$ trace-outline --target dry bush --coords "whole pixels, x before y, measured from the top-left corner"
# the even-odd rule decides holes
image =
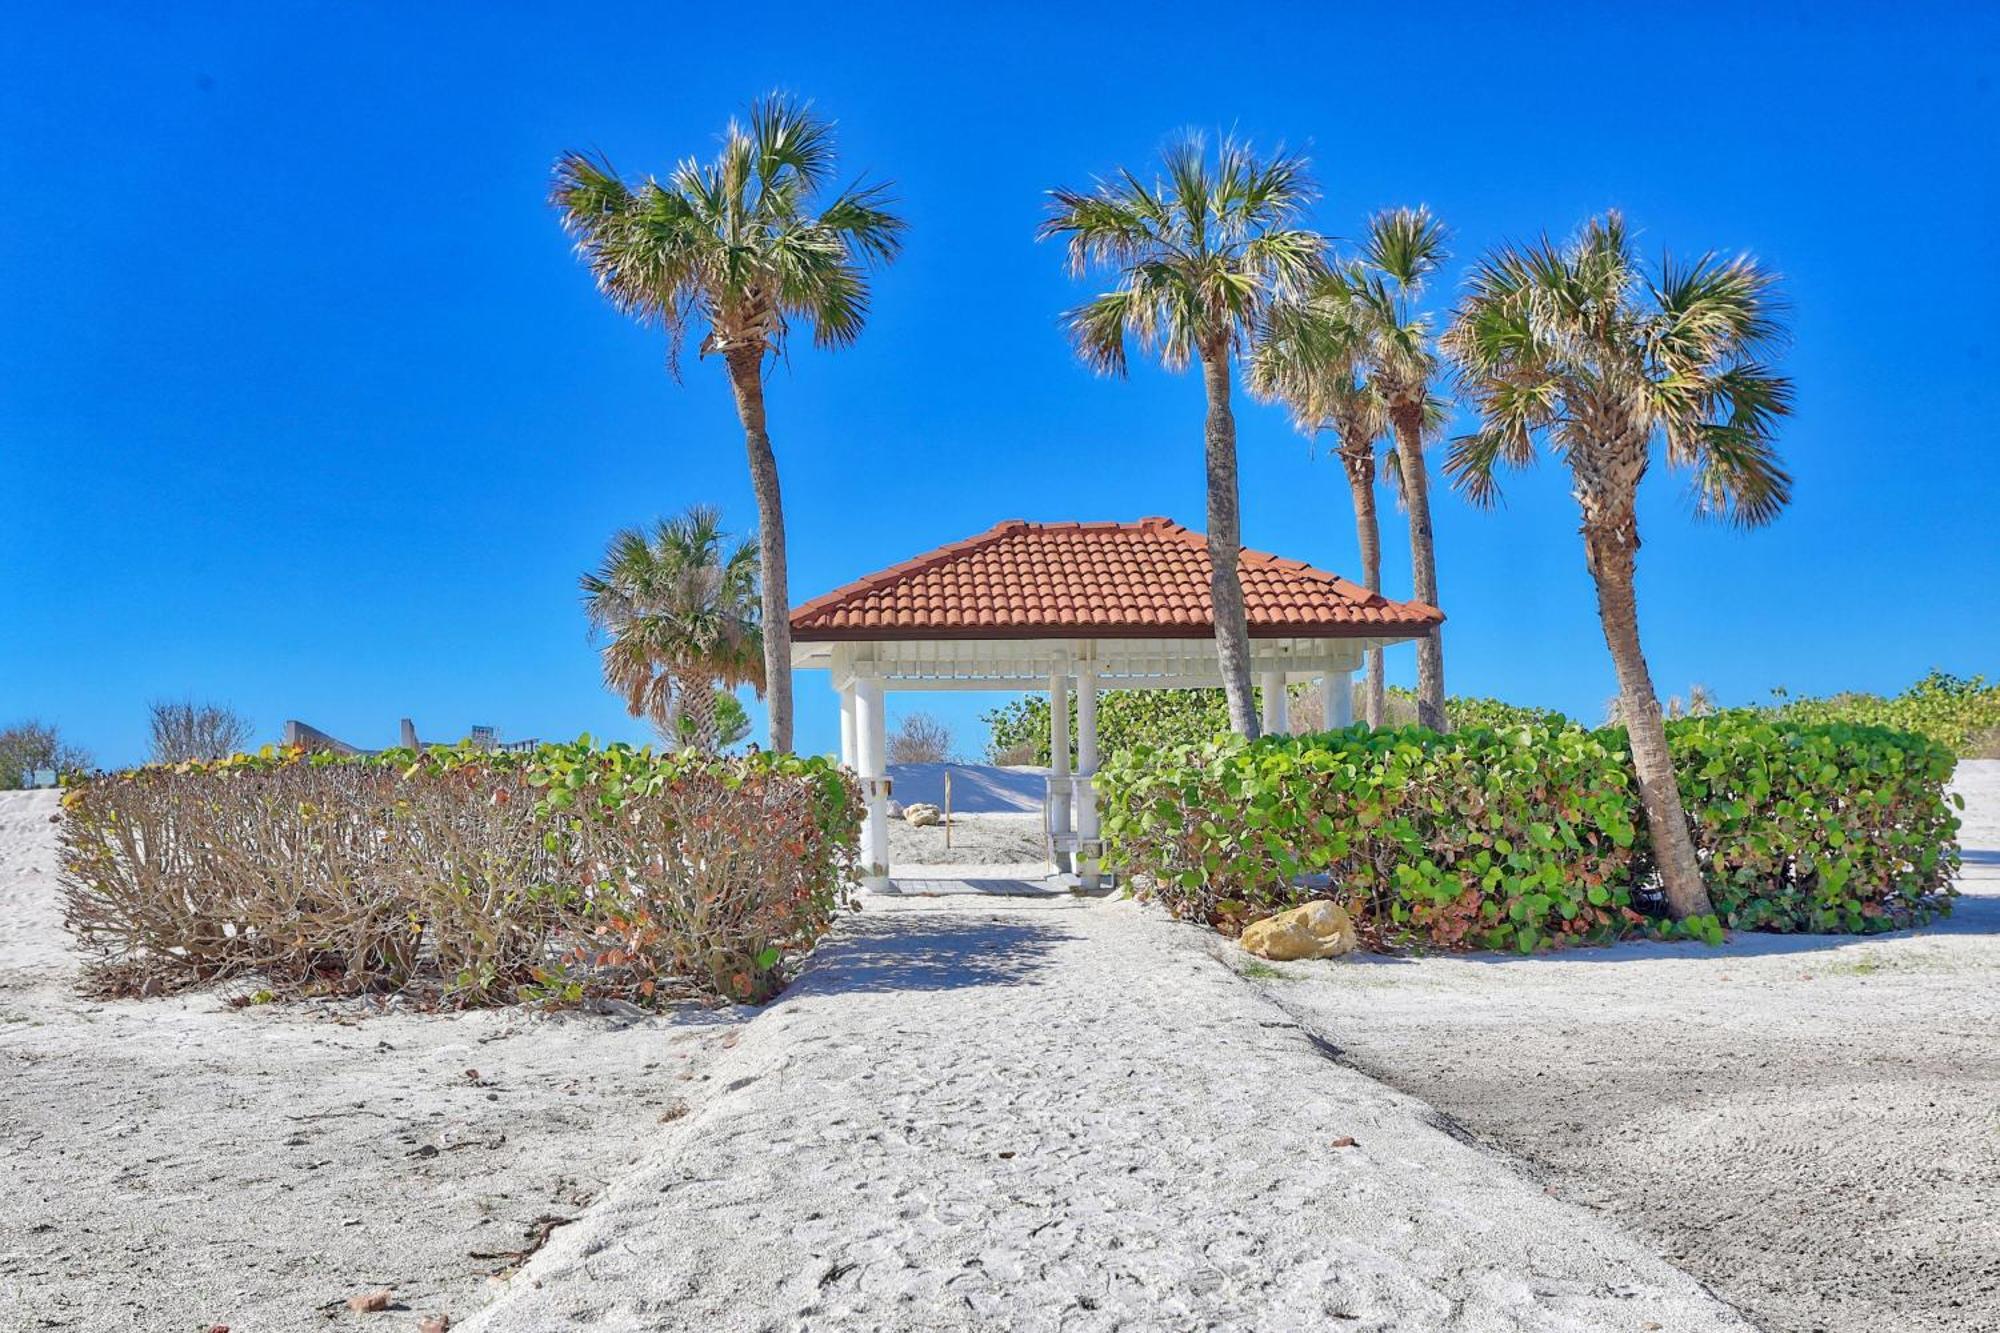
[[[461,1005],[599,996],[645,1000],[671,992],[760,1001],[782,987],[783,961],[823,935],[851,880],[860,804],[852,782],[826,761],[764,756],[733,760],[554,747],[529,760],[439,750],[403,763],[309,761],[297,756],[140,770],[93,781],[68,795],[62,835],[66,924],[98,958],[91,971],[97,985],[151,992],[249,976],[280,996],[405,992],[431,1002]]]
[[[39,771],[52,771],[61,779],[81,777],[94,766],[89,751],[63,740],[57,726],[30,719],[0,729],[0,790],[16,789],[33,780],[32,775]]]
[[[627,801],[603,817],[578,822],[584,863],[610,870],[596,885],[586,991],[650,994],[677,981],[741,1002],[762,1003],[782,989],[781,957],[808,947],[829,929],[843,895],[828,889],[852,879],[852,838],[836,836],[814,811],[820,793],[805,784],[761,773],[739,783],[716,771],[696,769],[682,779]]]
[[[151,763],[174,764],[192,760],[212,760],[224,758],[248,747],[253,729],[248,719],[223,705],[185,701],[156,701],[149,705]]]
[[[888,739],[887,756],[889,763],[940,763],[949,761],[953,752],[953,736],[947,725],[930,713],[916,712],[904,716],[897,732]]]

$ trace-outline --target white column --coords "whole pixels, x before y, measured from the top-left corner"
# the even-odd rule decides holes
[[[838,690],[840,713],[840,763],[850,769],[854,769],[858,761],[856,745],[857,736],[856,721],[856,698],[854,681],[850,681]]]
[[[1352,724],[1352,673],[1348,671],[1328,671],[1323,675],[1321,683],[1323,715],[1327,729],[1332,730],[1344,728]]]
[[[887,741],[883,681],[877,677],[860,677],[853,686],[856,740],[858,749],[858,771],[866,807],[861,847],[862,887],[879,893],[891,889],[887,821],[888,781],[885,774]]]
[[[1286,734],[1289,730],[1289,715],[1285,676],[1283,672],[1268,671],[1261,674],[1262,710],[1261,728],[1264,734]]]
[[[1047,817],[1051,831],[1060,838],[1071,831],[1071,802],[1067,780],[1071,774],[1069,712],[1066,676],[1059,672],[1051,677],[1050,696],[1051,791]],[[1065,862],[1066,852],[1055,851],[1053,868],[1060,872],[1071,868]]]
[[[1076,828],[1080,844],[1095,843],[1100,832],[1097,800],[1094,789],[1094,776],[1098,768],[1097,719],[1098,692],[1094,663],[1079,663],[1077,674],[1077,778]],[[1083,889],[1096,889],[1099,882],[1097,858],[1080,853],[1075,866]]]

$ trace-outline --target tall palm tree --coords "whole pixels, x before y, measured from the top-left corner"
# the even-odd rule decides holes
[[[1439,606],[1434,536],[1424,446],[1427,426],[1434,423],[1439,399],[1435,385],[1439,370],[1430,316],[1418,309],[1425,284],[1447,260],[1446,229],[1425,207],[1389,209],[1369,219],[1358,259],[1333,271],[1324,284],[1323,299],[1340,302],[1363,343],[1360,359],[1369,383],[1384,404],[1396,445],[1389,460],[1408,519],[1413,589],[1417,601]],[[1434,627],[1418,644],[1418,721],[1440,732],[1447,728],[1441,631]]]
[[[1341,301],[1312,297],[1272,303],[1248,361],[1248,380],[1254,395],[1285,402],[1299,430],[1312,434],[1331,430],[1349,484],[1364,586],[1373,593],[1381,591],[1381,542],[1376,500],[1377,443],[1388,430],[1387,408],[1373,386],[1359,376],[1362,342]],[[1372,729],[1382,726],[1386,709],[1382,648],[1373,645],[1365,650],[1363,717]]]
[[[1316,195],[1304,158],[1285,152],[1262,159],[1246,145],[1225,137],[1211,156],[1204,135],[1186,131],[1163,149],[1161,168],[1149,182],[1124,169],[1084,190],[1057,188],[1039,238],[1067,238],[1070,271],[1080,278],[1099,268],[1116,274],[1116,286],[1065,315],[1067,327],[1081,359],[1102,374],[1126,373],[1128,335],[1175,372],[1199,360],[1206,394],[1207,538],[1215,635],[1232,728],[1253,738],[1259,730],[1250,681],[1247,622],[1239,571],[1241,528],[1235,426],[1231,403],[1232,357],[1244,349],[1268,302],[1301,292],[1321,269],[1326,240],[1296,223]]]
[[[898,254],[905,223],[890,212],[886,186],[855,183],[813,208],[837,166],[832,123],[814,116],[808,104],[775,93],[753,103],[746,124],[731,120],[718,155],[705,165],[686,158],[665,178],[629,184],[604,160],[571,151],[557,161],[551,199],[603,292],[617,309],[668,334],[670,367],[677,369],[679,347],[690,324],[706,327],[697,351],[722,358],[744,432],[759,521],[764,607],[764,646],[771,748],[790,751],[793,726],[786,540],[778,470],[766,423],[763,378],[767,359],[784,354],[793,320],[809,321],[818,347],[843,348],[860,336],[869,307],[869,270]]]
[[[1792,385],[1761,360],[1785,337],[1775,277],[1747,256],[1724,260],[1708,253],[1688,264],[1667,258],[1651,271],[1636,256],[1619,213],[1590,221],[1573,243],[1501,247],[1477,265],[1444,339],[1481,420],[1478,430],[1453,442],[1446,469],[1459,489],[1484,506],[1497,500],[1497,470],[1532,462],[1539,441],[1567,464],[1581,515],[1587,568],[1595,581],[1602,628],[1615,665],[1643,806],[1670,909],[1682,917],[1711,911],[1675,779],[1657,696],[1641,646],[1635,600],[1636,493],[1658,439],[1670,464],[1692,470],[1695,513],[1750,527],[1771,521],[1789,500],[1791,481],[1773,446],[1776,424],[1791,409]]]
[[[718,748],[717,691],[765,684],[764,638],[760,630],[758,550],[751,542],[733,542],[721,529],[717,510],[698,505],[679,516],[658,521],[650,530],[627,527],[614,535],[598,568],[580,578],[586,612],[594,634],[606,637],[602,658],[605,684],[623,697],[632,716],[649,718],[665,738],[685,737],[697,748],[711,753]]]

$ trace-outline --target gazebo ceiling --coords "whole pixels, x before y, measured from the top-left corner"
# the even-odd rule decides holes
[[[1134,524],[1002,522],[988,531],[855,581],[795,608],[791,618],[794,639],[806,643],[925,640],[1118,638],[1193,639],[1213,636],[1207,537],[1164,518],[1151,517]],[[1251,637],[1400,639],[1423,634],[1444,619],[1442,612],[1421,602],[1394,602],[1334,574],[1262,552],[1244,549],[1240,568]]]

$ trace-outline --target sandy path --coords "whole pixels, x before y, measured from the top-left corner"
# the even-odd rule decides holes
[[[1688,1279],[1589,1213],[1553,1200],[1502,1161],[1433,1127],[1425,1107],[1327,1059],[1297,1027],[1208,956],[1203,935],[1124,902],[955,899],[874,900],[715,1071],[725,1091],[664,1134],[647,1160],[550,1246],[468,1330],[533,1333],[578,1325],[604,1330],[671,1329],[1721,1329],[1747,1326]]]
[[[703,1076],[742,1020],[703,1012],[632,1018],[492,1012],[447,1017],[389,1013],[356,1020],[353,1007],[271,1006],[232,1011],[217,994],[97,1004],[77,997],[56,903],[51,793],[0,794],[0,1333],[61,1329],[196,1333],[222,1322],[243,1333],[347,1329],[414,1330],[418,1312],[466,1313],[489,1298],[488,1275],[507,1263],[469,1254],[520,1250],[538,1217],[574,1218],[643,1152],[670,1108],[699,1104],[715,1086]],[[405,1312],[356,1317],[339,1308],[349,1294],[388,1285]]]
[[[1608,1214],[1773,1330],[2000,1330],[2000,781],[2000,762],[1962,764],[1957,786],[1967,799],[1965,897],[1951,920],[1933,929],[1871,939],[1740,935],[1727,947],[1631,945],[1521,961],[1486,956],[1283,966],[1266,990],[1359,1068],[1426,1100],[1488,1142],[1532,1161],[1560,1194]]]
[[[984,814],[954,814],[950,830],[950,846],[946,845],[946,829],[942,826],[912,826],[899,819],[889,822],[891,871],[894,877],[924,877],[931,868],[954,866],[1004,866],[1038,876],[1046,872],[1046,841],[1042,814],[992,813]]]

